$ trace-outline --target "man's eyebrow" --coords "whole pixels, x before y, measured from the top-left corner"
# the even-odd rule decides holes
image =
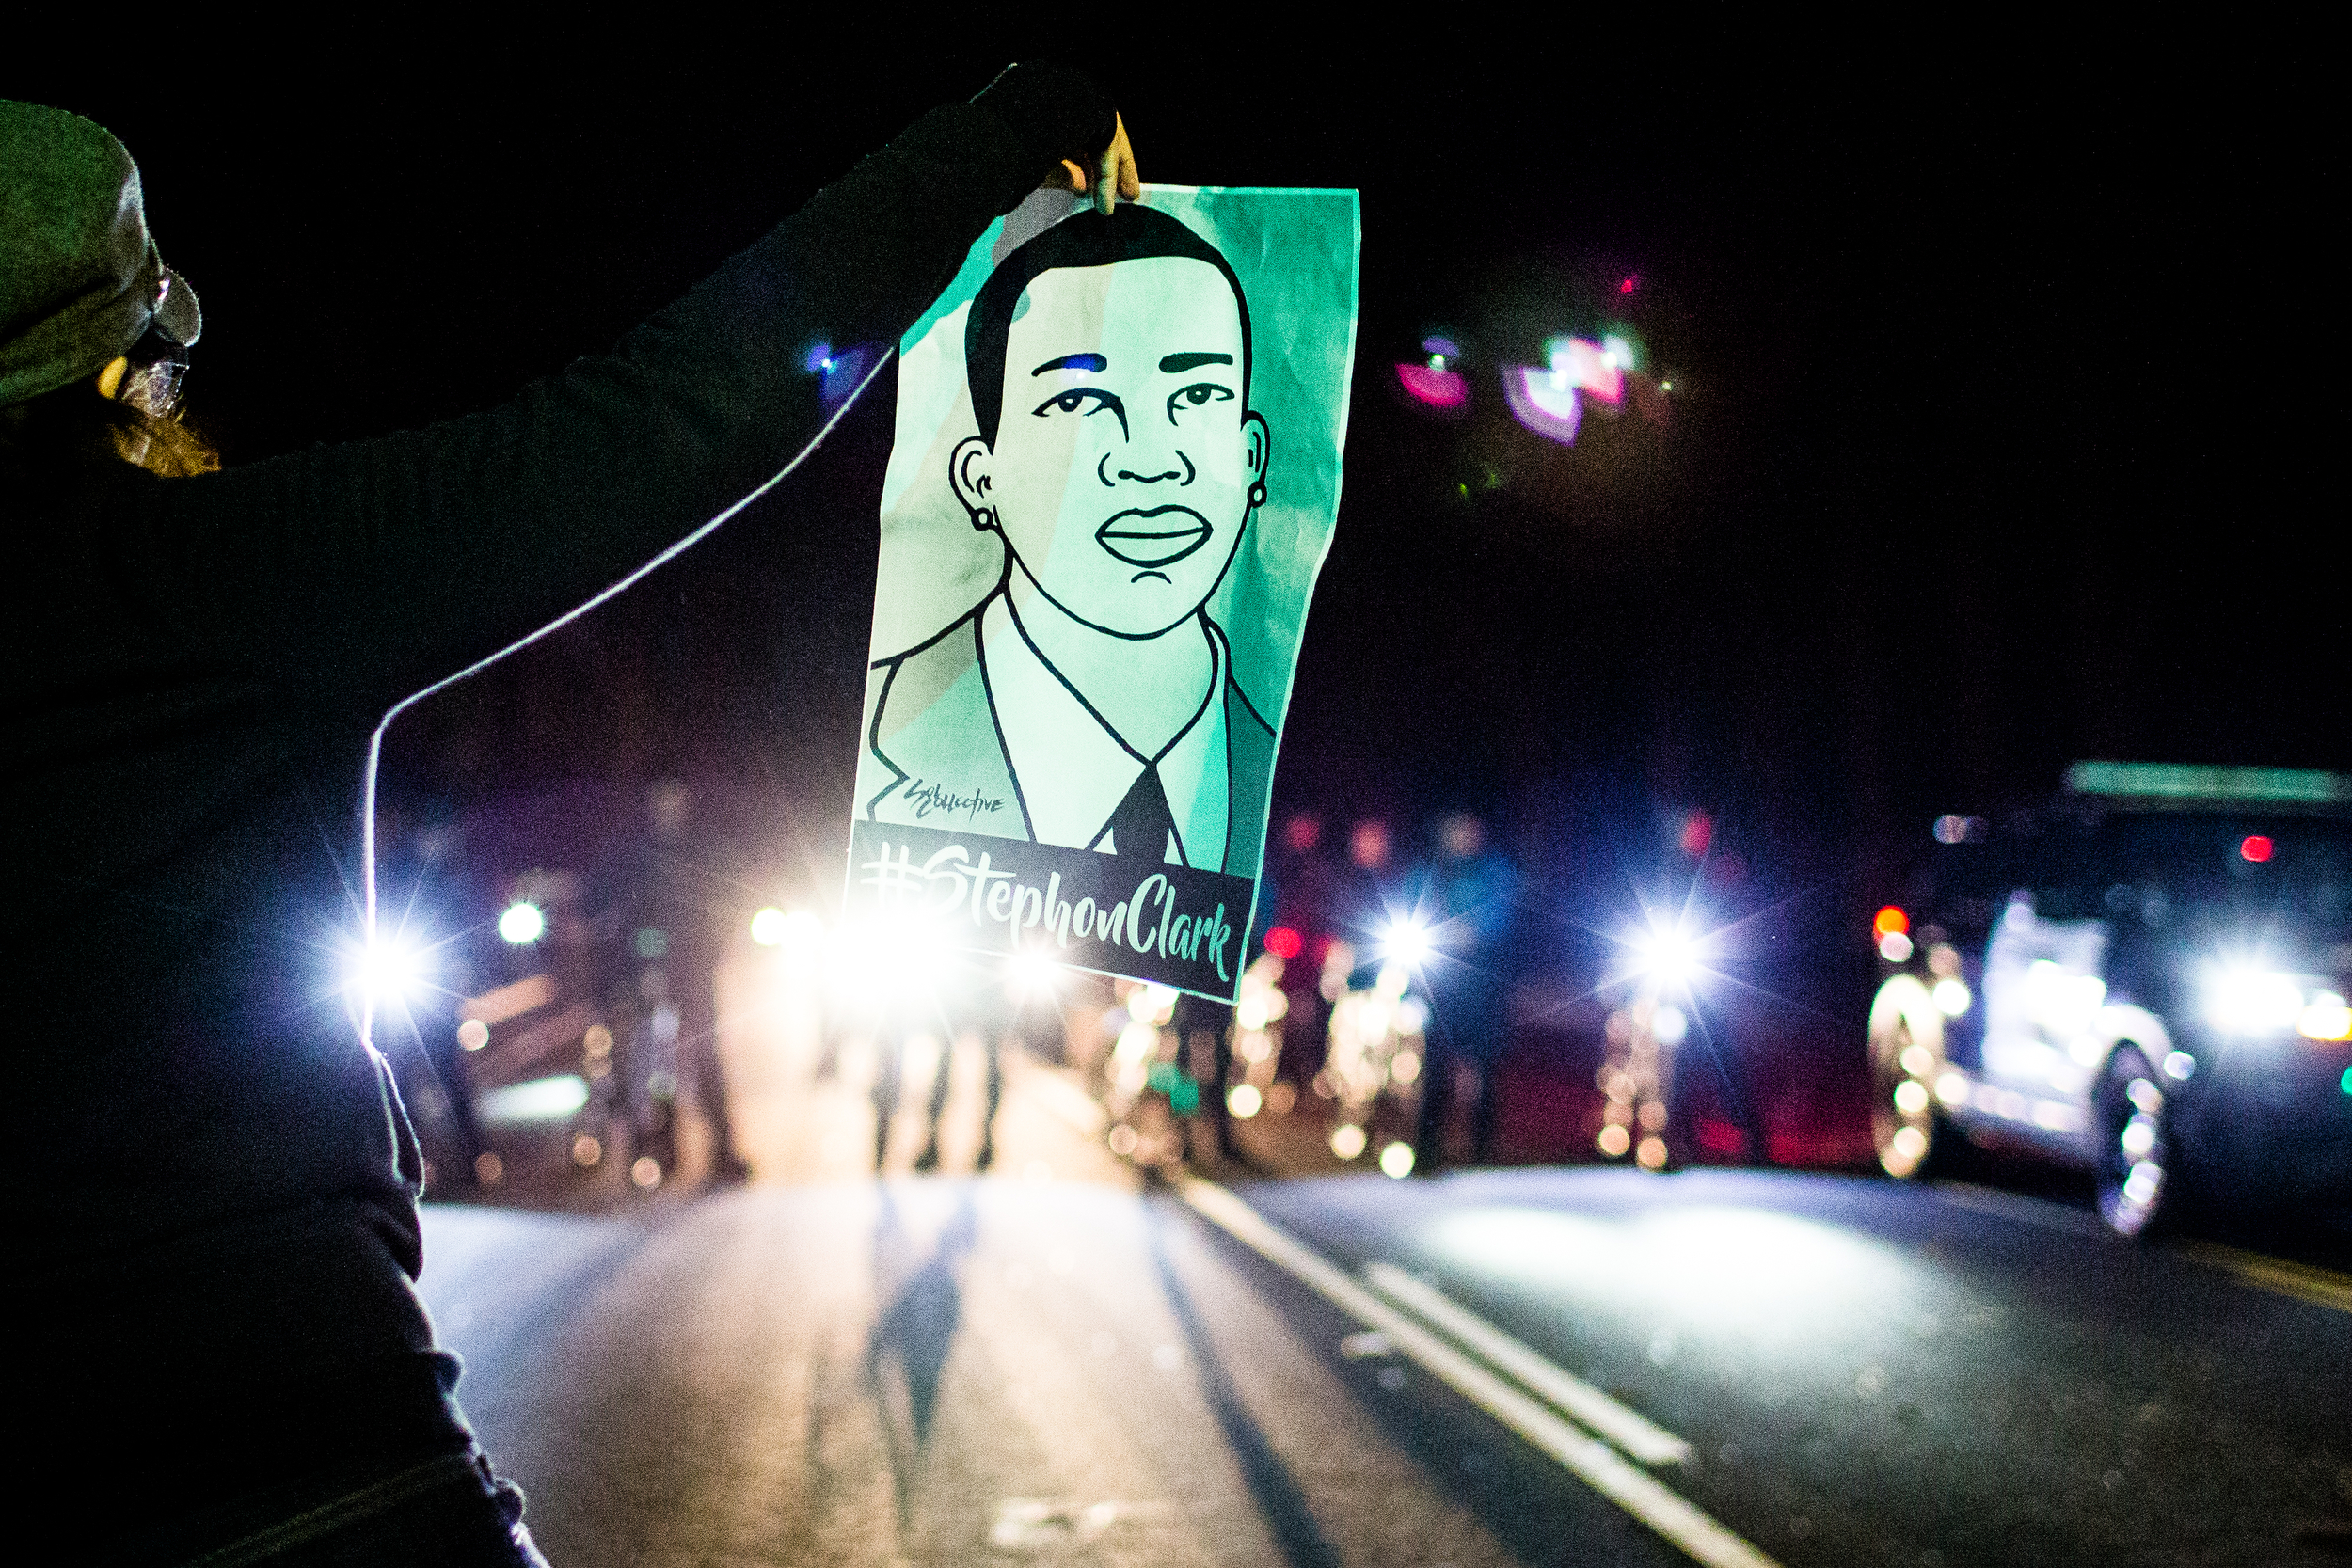
[[[1033,376],[1062,369],[1071,369],[1098,373],[1107,369],[1107,359],[1100,354],[1080,353],[1053,359],[1038,367],[1032,372]]]
[[[1209,364],[1232,365],[1234,361],[1232,356],[1223,353],[1181,353],[1164,356],[1159,363],[1160,372],[1167,373],[1180,373]]]

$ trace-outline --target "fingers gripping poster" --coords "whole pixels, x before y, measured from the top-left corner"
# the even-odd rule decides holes
[[[1356,329],[1359,211],[1355,191],[1152,187],[1107,217],[1061,195],[1041,192],[982,235],[955,281],[902,341],[896,436],[882,502],[882,541],[858,768],[846,913],[853,920],[918,921],[957,948],[1039,958],[1231,1001],[1247,954],[1275,761],[1310,598],[1336,523]]]

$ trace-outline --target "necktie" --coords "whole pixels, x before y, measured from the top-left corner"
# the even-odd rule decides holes
[[[1113,814],[1110,821],[1111,838],[1117,854],[1139,856],[1156,862],[1165,859],[1173,827],[1172,812],[1154,765],[1146,765]]]

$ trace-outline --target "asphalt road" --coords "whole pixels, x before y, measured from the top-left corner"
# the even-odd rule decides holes
[[[1521,1170],[1403,1181],[1360,1175],[1288,1182],[1145,1184],[1101,1147],[1092,1108],[1068,1081],[1014,1061],[993,1170],[973,1175],[977,1064],[959,1054],[941,1175],[905,1174],[920,1116],[902,1117],[884,1181],[864,1173],[872,1126],[854,1072],[742,1108],[763,1180],[744,1188],[576,1194],[570,1213],[486,1204],[428,1207],[427,1301],[469,1368],[461,1394],[494,1455],[532,1494],[532,1527],[560,1568],[595,1564],[1088,1562],[1180,1564],[2323,1562],[2346,1560],[2324,1537],[2352,1518],[2352,1279],[2209,1247],[2115,1243],[2065,1205],[1976,1187],[1912,1188],[1870,1180],[1727,1171]]]

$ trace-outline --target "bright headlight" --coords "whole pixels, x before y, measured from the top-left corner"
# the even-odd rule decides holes
[[[355,947],[344,956],[342,980],[346,988],[360,992],[372,1002],[409,1003],[429,976],[431,967],[427,950],[412,937],[405,934],[381,935],[375,942]]]
[[[1394,921],[1382,934],[1384,951],[1387,956],[1409,967],[1419,966],[1430,957],[1434,949],[1431,933],[1420,921],[1410,918]]]
[[[2295,975],[2247,969],[2233,969],[2220,973],[2210,984],[2207,998],[2207,1017],[2214,1025],[2228,1032],[2244,1034],[2279,1033],[2294,1027],[2304,1011],[2306,1000]]]
[[[513,945],[527,945],[536,942],[545,931],[546,922],[543,911],[535,903],[517,899],[502,911],[496,926],[502,940]]]
[[[2352,1006],[2348,1006],[2344,997],[2332,991],[2320,991],[2312,996],[2297,1017],[2296,1025],[2298,1033],[2311,1039],[2321,1041],[2342,1041],[2352,1038]]]
[[[1699,966],[1696,944],[1677,929],[1656,929],[1635,945],[1643,973],[1653,980],[1669,983],[1686,983],[1694,976]]]

